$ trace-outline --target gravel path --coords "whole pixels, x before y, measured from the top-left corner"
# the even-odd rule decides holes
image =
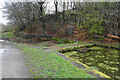
[[[0,79],[1,77],[4,78],[31,78],[31,76],[29,72],[28,73],[28,69],[26,65],[25,66],[25,62],[23,56],[21,51],[20,53],[20,50],[16,48],[17,47],[11,44],[12,43],[1,41],[0,39],[0,71],[2,71],[1,75],[0,73]]]

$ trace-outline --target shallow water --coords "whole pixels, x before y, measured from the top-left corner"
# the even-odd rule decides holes
[[[0,49],[0,56],[4,53],[6,49]]]
[[[0,40],[0,42],[4,42],[4,40]]]
[[[66,55],[70,57],[78,59],[81,63],[82,62],[87,65],[93,67],[95,67],[100,71],[115,79],[120,79],[119,72],[118,73],[119,69],[119,66],[118,68],[119,62],[118,60],[119,56],[118,54],[120,50],[106,48],[100,47],[91,47],[87,49],[91,49],[95,51],[90,51],[86,52],[82,53],[84,52],[74,51],[63,53]]]
[[[1,56],[5,51],[5,50],[7,50],[2,48],[3,44],[1,43],[6,42],[4,40],[0,40],[0,58]]]
[[[5,49],[2,48],[2,44],[4,41],[5,40],[0,40],[0,79],[2,79],[2,54],[4,53]]]

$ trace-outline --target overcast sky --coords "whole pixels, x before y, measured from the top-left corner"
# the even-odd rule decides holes
[[[1,10],[1,9],[4,5],[5,2],[10,2],[10,0],[4,0],[0,0],[0,23],[7,24],[8,20],[5,18],[3,18],[4,15],[2,11]],[[108,1],[112,2],[114,2],[118,1],[116,2],[120,1],[120,0],[57,0],[60,1],[75,1],[79,2],[79,1],[92,2],[106,2],[104,1],[110,2]],[[47,6],[47,10],[54,11],[55,8],[52,6],[54,6],[54,2],[53,1],[55,0],[45,0],[49,2]],[[15,1],[19,2],[30,1],[42,1],[40,0],[11,0],[12,1],[16,2]]]
[[[7,24],[8,20],[4,18],[3,17],[2,7],[4,6],[4,2],[8,0],[0,0],[0,24],[3,23],[3,24]]]
[[[4,17],[3,18],[4,14],[2,11],[2,7],[4,7],[5,3],[6,2],[10,2],[10,0],[4,0],[0,0],[0,24],[2,23],[5,24],[6,24],[10,21],[8,20]],[[47,7],[50,8],[52,9],[50,10],[54,10],[54,6],[53,8],[54,4],[53,1],[55,0],[47,0],[49,3]],[[11,1],[15,2],[19,2],[32,1],[42,1],[40,0],[11,0]]]

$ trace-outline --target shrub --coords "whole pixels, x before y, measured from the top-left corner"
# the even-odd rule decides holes
[[[62,36],[69,36],[73,35],[74,26],[68,25],[67,26],[63,26],[63,29],[62,27],[60,33],[61,35]]]
[[[54,37],[51,39],[57,41],[58,44],[62,44],[69,43],[74,43],[74,41],[67,39],[63,39],[56,37]]]

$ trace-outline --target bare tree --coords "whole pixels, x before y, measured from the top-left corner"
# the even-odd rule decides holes
[[[58,1],[56,0],[54,0],[55,7],[55,11],[56,17],[57,18],[58,14],[57,16],[58,10]]]
[[[33,22],[38,22],[41,18],[42,16],[43,18],[43,14],[46,14],[42,11],[45,9],[45,5],[42,5],[46,2],[43,2],[45,1],[36,3],[30,2],[15,2],[11,1],[11,3],[6,3],[6,8],[5,6],[6,11],[3,11],[8,15],[6,16],[10,19],[8,20],[11,20],[11,23],[14,23],[19,25],[19,31],[23,30],[27,27],[31,26]]]

